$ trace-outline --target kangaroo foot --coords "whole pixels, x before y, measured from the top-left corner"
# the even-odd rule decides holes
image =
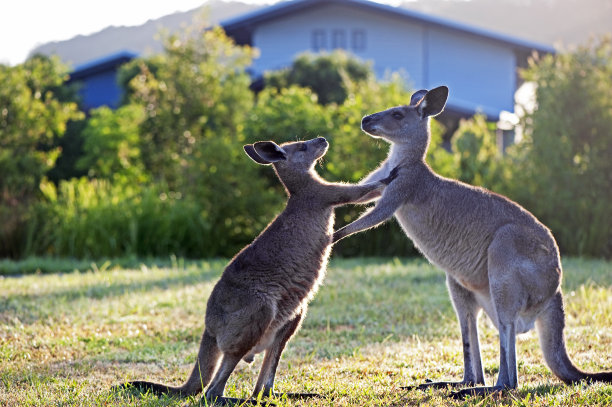
[[[450,395],[451,398],[456,399],[462,400],[469,396],[485,396],[491,394],[497,394],[501,395],[505,391],[509,389],[502,386],[494,386],[486,387],[482,387],[475,387],[467,388],[452,392]]]
[[[409,390],[425,390],[429,388],[440,389],[449,387],[453,388],[469,386],[473,386],[477,384],[477,383],[470,381],[457,381],[459,382],[451,381],[443,381],[435,382],[427,378],[424,383],[418,385],[404,386],[400,389]]]

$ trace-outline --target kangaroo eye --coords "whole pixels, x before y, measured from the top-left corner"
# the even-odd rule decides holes
[[[307,145],[306,143],[302,143],[300,147],[299,146],[299,151],[306,151],[307,149]]]
[[[402,113],[398,112],[394,112],[393,114],[392,112],[392,117],[397,120],[400,120],[404,118],[404,115]]]

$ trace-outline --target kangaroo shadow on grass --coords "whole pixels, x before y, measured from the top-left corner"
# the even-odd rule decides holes
[[[111,284],[104,281],[82,287],[72,287],[41,294],[23,294],[4,296],[0,296],[0,321],[9,319],[13,316],[17,316],[21,323],[31,323],[54,314],[55,304],[63,309],[71,307],[67,303],[75,302],[82,299],[89,299],[96,300],[130,294],[138,295],[138,293],[149,292],[156,289],[167,290],[177,287],[215,281],[219,278],[225,266],[219,262],[219,266],[215,265],[205,270],[198,268],[177,271],[170,276],[165,276],[151,280]]]

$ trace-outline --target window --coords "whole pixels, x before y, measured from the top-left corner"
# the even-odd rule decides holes
[[[345,30],[340,29],[336,29],[332,31],[332,49],[346,49],[347,47],[346,34]]]
[[[366,34],[365,30],[361,29],[357,29],[352,31],[351,46],[352,50],[355,51],[364,51],[366,48]]]
[[[312,31],[312,49],[315,51],[319,51],[324,50],[327,48],[326,39],[326,34],[324,30],[319,29]]]

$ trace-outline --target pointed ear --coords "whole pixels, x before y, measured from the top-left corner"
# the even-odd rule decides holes
[[[265,165],[270,164],[271,164],[271,162],[264,160],[255,150],[252,144],[248,144],[243,147],[247,155],[254,161],[259,164]]]
[[[448,96],[449,92],[448,87],[444,86],[440,86],[429,91],[420,102],[417,107],[420,113],[422,118],[430,116],[434,116],[442,112],[445,106]]]
[[[427,93],[428,92],[426,89],[422,89],[417,91],[412,95],[410,103],[411,106],[415,106]]]
[[[286,160],[287,156],[285,151],[275,143],[271,141],[263,141],[252,144],[255,151],[260,157],[262,159],[270,163],[272,163],[283,160]]]

